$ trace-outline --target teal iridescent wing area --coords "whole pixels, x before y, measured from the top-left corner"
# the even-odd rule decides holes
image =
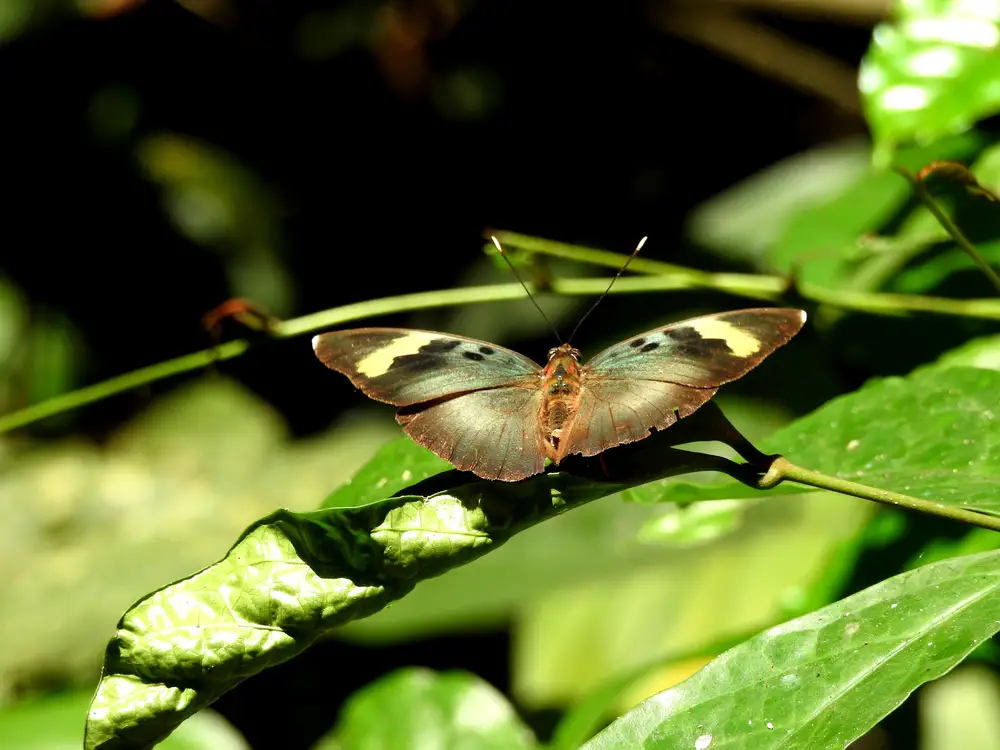
[[[331,332],[313,337],[313,348],[318,358],[327,366],[344,374],[369,397],[398,406],[409,406],[460,393],[511,386],[540,389],[540,366],[522,355],[487,342],[432,331],[386,328],[366,328]]]
[[[543,393],[538,388],[516,387],[503,387],[470,392],[400,409],[396,417],[406,433],[419,444],[434,452],[460,469],[470,471],[480,477],[491,480],[516,481],[541,472],[545,466],[537,417]]]
[[[796,309],[762,308],[728,312],[686,320],[630,338],[599,353],[582,369],[580,402],[577,414],[559,447],[559,459],[573,453],[594,455],[614,446],[645,438],[653,428],[662,430],[689,415],[713,397],[719,386],[743,376],[796,334],[805,322],[805,312]]]
[[[807,315],[802,310],[779,308],[759,308],[727,312],[690,319],[640,334],[608,348],[594,356],[583,370],[585,383],[597,379],[654,381],[675,383],[696,388],[714,388],[743,376],[779,347],[788,342],[803,326]]]

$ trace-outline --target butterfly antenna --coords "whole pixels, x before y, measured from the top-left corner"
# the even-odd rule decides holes
[[[491,235],[491,239],[502,258],[503,258],[527,294],[533,304],[552,329],[557,339],[561,345],[563,342],[555,325],[540,306],[519,274],[511,261],[502,248],[500,242],[496,237]]]
[[[589,309],[581,318],[569,337],[569,341],[572,341],[583,323],[600,303],[607,295],[614,284],[642,248],[649,237],[643,236],[632,253],[619,270],[609,284],[605,290]]]

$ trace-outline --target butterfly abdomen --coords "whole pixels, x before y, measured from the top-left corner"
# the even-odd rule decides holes
[[[557,463],[560,456],[560,445],[564,436],[571,428],[579,406],[580,394],[579,364],[575,357],[568,353],[559,352],[551,358],[542,375],[543,383],[542,389],[543,393],[538,420],[546,455]]]

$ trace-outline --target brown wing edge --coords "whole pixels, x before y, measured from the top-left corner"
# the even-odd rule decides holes
[[[515,418],[510,414],[493,444],[476,443],[475,439],[467,440],[470,427],[457,435],[440,425],[458,406],[454,401],[463,397],[485,395],[485,391],[474,391],[450,396],[398,409],[396,419],[406,434],[417,443],[463,471],[468,471],[483,479],[510,482],[520,481],[544,471],[544,449],[537,425],[537,405],[528,400],[531,418],[523,420],[535,434],[531,436],[522,431],[520,448],[512,456],[509,448],[501,454],[497,448]],[[481,424],[472,438],[477,438],[484,429]],[[530,391],[535,396],[541,396],[538,391]],[[482,450],[477,449],[476,445],[483,446]]]
[[[649,437],[653,430],[664,430],[695,411],[714,397],[719,388],[697,388],[661,381],[635,381],[634,386],[639,388],[643,382],[654,384],[665,391],[669,388],[673,396],[679,397],[680,403],[675,406],[663,408],[655,407],[649,401],[643,412],[627,407],[638,420],[630,423],[626,414],[620,412],[617,419],[609,413],[609,425],[595,420],[599,405],[610,403],[596,400],[600,386],[596,389],[592,388],[586,393],[569,432],[572,437],[561,444],[558,456],[553,462],[557,465],[569,455],[577,453],[587,457],[598,454],[613,447],[638,441]],[[579,432],[574,429],[578,423],[587,426]],[[605,386],[611,386],[614,381],[610,381]],[[622,404],[614,404],[620,408]]]

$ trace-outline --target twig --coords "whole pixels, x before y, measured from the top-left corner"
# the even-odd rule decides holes
[[[772,463],[769,469],[757,484],[760,489],[770,489],[782,481],[793,481],[797,483],[853,496],[891,506],[904,508],[915,511],[969,524],[994,531],[1000,531],[1000,517],[937,502],[922,499],[849,481],[797,466],[779,456]]]
[[[921,177],[916,177],[904,168],[898,166],[893,169],[910,182],[919,199],[930,211],[938,222],[948,233],[960,248],[973,259],[996,289],[1000,292],[1000,277],[985,258],[978,251],[941,207],[933,196],[928,190]]]
[[[136,370],[50,399],[0,417],[0,434],[153,382],[208,366],[212,362],[233,359],[245,353],[252,346],[247,340],[235,340],[221,345]],[[356,303],[281,322],[275,325],[272,334],[273,338],[289,338],[356,320],[413,310],[520,299],[526,294],[519,284],[512,283],[416,293]],[[612,294],[699,289],[709,289],[758,300],[778,301],[789,291],[789,281],[780,276],[728,273],[712,273],[637,257],[630,269],[653,275],[620,279],[612,290]],[[954,316],[1000,320],[1000,299],[956,299],[829,289],[815,284],[801,283],[795,290],[801,297],[818,303],[875,314],[903,314],[909,312],[925,312]],[[504,244],[539,253],[619,268],[625,257],[618,253],[566,244],[509,232],[498,232]],[[579,296],[600,294],[607,286],[607,278],[555,279],[550,288],[556,294]]]

